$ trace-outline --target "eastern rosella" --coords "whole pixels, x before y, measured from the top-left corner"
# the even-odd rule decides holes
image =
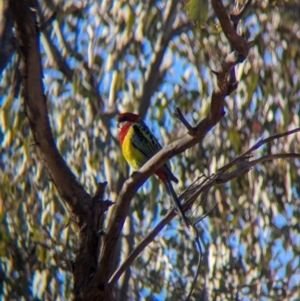
[[[117,119],[118,127],[120,129],[119,138],[123,154],[126,160],[134,169],[138,169],[143,165],[158,152],[162,149],[160,144],[143,121],[137,114],[129,113],[124,113],[119,115]],[[181,216],[188,227],[189,227],[189,222],[183,211],[180,203],[172,185],[171,181],[178,183],[178,179],[173,174],[169,163],[166,163],[158,170],[155,173],[164,184],[175,208]]]

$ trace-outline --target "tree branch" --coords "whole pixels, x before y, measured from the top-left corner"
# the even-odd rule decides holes
[[[34,140],[43,161],[51,178],[59,192],[66,201],[70,207],[71,211],[78,222],[82,220],[87,210],[84,206],[82,200],[88,200],[89,196],[75,178],[58,151],[52,135],[47,110],[46,101],[43,89],[42,76],[42,71],[40,59],[38,33],[35,12],[28,7],[34,7],[33,1],[24,1],[20,2],[10,0],[10,7],[13,13],[15,22],[16,32],[22,56],[21,68],[23,89],[22,94],[25,100],[25,106]]]
[[[250,5],[251,5],[252,1],[253,0],[246,0],[246,1],[242,7],[241,9],[236,8],[236,9],[232,10],[234,11],[230,14],[230,19],[233,21],[234,25],[235,26],[236,26],[244,15]],[[237,6],[239,4],[238,0],[237,2]]]
[[[90,279],[94,275],[97,268],[99,248],[99,236],[98,232],[99,226],[103,220],[103,214],[112,203],[103,199],[104,186],[98,186],[97,195],[93,199],[83,188],[76,179],[64,160],[59,153],[53,138],[49,121],[42,79],[42,71],[39,46],[39,36],[38,27],[36,21],[36,1],[32,0],[20,1],[10,0],[9,5],[12,12],[15,23],[15,31],[21,54],[22,94],[24,100],[26,112],[33,137],[41,158],[48,172],[50,177],[60,194],[67,203],[70,210],[71,219],[77,223],[80,227],[79,238],[79,245],[74,267],[74,288],[77,301],[81,300],[91,284]]]
[[[82,74],[83,78],[83,86],[86,90],[92,94],[90,101],[92,108],[93,114],[100,113],[101,109],[104,105],[104,102],[100,94],[91,69],[88,65],[83,56],[72,49],[65,39],[61,31],[60,25],[57,19],[54,22],[54,28],[60,42],[61,46],[63,46],[65,51],[73,57],[82,64],[83,72]],[[47,26],[43,26],[44,24],[48,25],[48,20],[43,23],[41,27],[43,42],[46,51],[49,57],[51,57],[53,62],[56,66],[66,77],[68,81],[72,82],[73,78],[74,72],[65,59],[61,53],[53,43],[49,36]],[[44,17],[41,8],[38,5],[39,16],[43,21]],[[56,15],[55,12],[49,20],[52,21]]]
[[[8,6],[8,1],[3,1],[0,5],[0,46],[1,44],[0,51],[0,73],[1,75],[3,71],[6,66],[9,62],[11,57],[15,50],[15,44],[14,42],[12,29],[13,21],[11,12]]]
[[[113,271],[107,263],[112,261],[115,255],[116,247],[125,219],[127,215],[131,200],[137,190],[146,180],[153,173],[174,156],[183,152],[200,142],[206,135],[221,119],[224,115],[224,98],[228,95],[228,91],[232,90],[232,83],[228,80],[233,67],[248,55],[249,48],[247,43],[242,37],[238,37],[239,42],[238,49],[244,52],[235,51],[227,55],[221,66],[221,70],[217,72],[217,85],[213,91],[211,101],[211,109],[208,115],[197,125],[193,129],[193,136],[187,134],[164,148],[152,158],[136,172],[125,182],[122,190],[120,193],[115,206],[115,211],[110,222],[107,234],[104,239],[103,248],[100,257],[99,267],[97,272],[95,284],[105,287]],[[230,29],[227,23],[221,22],[224,31],[234,46],[237,33],[232,34],[231,32],[233,29],[230,23]],[[225,9],[223,5],[218,3],[218,17]],[[173,218],[176,215],[174,211],[168,214],[168,220]],[[227,12],[225,11],[228,18],[228,22],[230,22]],[[116,281],[115,275],[112,281]],[[105,289],[110,290],[111,286]]]
[[[188,200],[183,206],[184,211],[188,208],[196,201],[200,194],[208,190],[213,186],[223,184],[228,182],[235,178],[239,177],[250,171],[252,167],[264,162],[269,161],[276,159],[287,158],[300,158],[300,154],[292,153],[288,153],[284,154],[275,154],[264,156],[252,161],[239,165],[236,170],[225,174],[221,171],[220,171],[207,181],[205,181],[196,187],[192,188],[193,192],[192,196]],[[141,253],[156,237],[167,224],[177,215],[175,211],[172,208],[165,216],[145,238],[141,241],[139,243],[126,259],[119,267],[110,278],[109,283],[113,287],[124,272]],[[200,217],[196,222],[197,223],[204,218],[213,210],[209,210],[209,212]],[[230,168],[229,164],[225,166],[228,170]],[[178,198],[181,199],[184,193]],[[224,167],[219,170],[223,170]],[[213,208],[217,206],[215,205]]]
[[[237,51],[246,58],[248,54],[249,50],[249,46],[246,40],[236,32],[235,28],[233,27],[229,16],[221,0],[212,0],[212,5],[220,22],[222,28],[224,33],[231,44],[236,51]]]
[[[191,136],[187,135],[174,142],[165,148],[143,166],[139,171],[139,180],[144,179],[143,176],[147,174],[149,170],[156,170],[169,159],[173,156],[180,153],[200,141],[213,126],[222,118],[223,114],[224,98],[227,94],[232,83],[226,80],[234,65],[238,63],[244,57],[239,53],[235,52],[229,55],[228,55],[222,65],[222,70],[217,75],[218,84],[213,93],[211,105],[211,113],[195,127],[196,131],[196,136]],[[126,260],[112,276],[108,282],[113,286],[121,275],[132,262],[140,253],[156,236],[164,226],[167,223],[177,214],[171,210],[166,216],[137,247],[129,256]],[[249,171],[251,167],[265,160],[271,160],[275,158],[299,157],[299,154],[287,154],[283,155],[274,155],[265,157],[255,161],[239,164],[237,171],[228,173],[226,178],[226,182],[233,178],[237,177]],[[188,201],[184,206],[185,209],[190,206],[201,193],[208,190],[213,186],[224,182],[224,174],[221,172],[208,181],[204,181],[205,184],[200,187]],[[125,202],[126,190],[125,193],[119,197],[119,202],[121,203]],[[247,51],[249,50],[246,41],[243,41],[246,46]],[[277,135],[281,137],[285,134]],[[124,192],[125,186],[122,191],[122,194]],[[289,134],[293,132],[292,130]]]
[[[260,140],[249,149],[226,165],[219,170],[220,171],[226,171],[239,161],[246,158],[249,154],[263,145],[272,141],[295,133],[300,131],[300,127],[295,129],[271,136],[265,139]]]

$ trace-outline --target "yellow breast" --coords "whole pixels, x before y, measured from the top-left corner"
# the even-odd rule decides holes
[[[133,128],[131,127],[128,131],[123,141],[122,147],[122,151],[125,158],[128,163],[135,169],[139,169],[148,159],[146,156],[135,147],[133,146],[132,142],[132,138],[135,133]]]

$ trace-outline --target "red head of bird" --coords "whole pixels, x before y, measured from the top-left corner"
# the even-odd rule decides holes
[[[117,125],[120,130],[119,139],[122,146],[122,144],[124,139],[132,123],[138,122],[140,119],[139,115],[132,113],[127,112],[120,114],[117,118]]]

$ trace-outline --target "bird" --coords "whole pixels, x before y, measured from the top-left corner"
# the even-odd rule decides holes
[[[162,149],[162,147],[156,138],[139,115],[129,112],[118,115],[117,119],[117,123],[119,130],[119,139],[121,146],[123,155],[128,163],[136,170],[142,166],[151,158]],[[189,228],[189,222],[183,211],[179,200],[171,182],[172,181],[178,184],[178,180],[171,171],[171,167],[169,163],[165,163],[162,167],[155,172],[158,177],[163,183],[171,199],[173,205],[181,217],[188,228]]]

